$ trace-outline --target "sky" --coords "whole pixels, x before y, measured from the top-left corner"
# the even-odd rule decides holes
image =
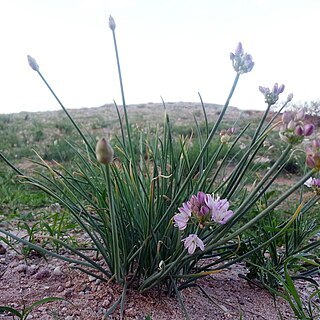
[[[271,87],[277,82],[286,86],[282,99],[292,92],[296,103],[319,99],[320,52],[319,27],[320,0],[129,0],[0,0],[0,23],[1,41],[0,60],[2,64],[0,71],[0,114],[24,111],[36,111],[57,110],[59,106],[39,77],[27,64],[27,54],[35,58],[42,73],[67,108],[96,107],[115,101],[120,105],[121,100],[112,35],[108,25],[108,18],[111,13],[116,23],[116,32],[127,104],[161,102],[161,97],[167,102],[185,101],[198,102],[198,91],[205,102],[224,104],[235,76],[229,56],[240,40],[246,52],[252,54],[255,65],[251,73],[242,75],[230,105],[244,109],[265,109],[263,96],[258,90],[258,86]]]

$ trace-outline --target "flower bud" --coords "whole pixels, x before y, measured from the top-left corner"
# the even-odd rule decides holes
[[[285,85],[283,84],[281,84],[278,89],[278,94],[279,94],[283,92],[285,88]]]
[[[312,135],[313,131],[314,133],[314,128],[315,128],[313,124],[306,124],[304,127],[304,134],[305,136],[309,136]]]
[[[34,58],[29,55],[27,55],[28,62],[30,67],[35,71],[39,71],[39,66]]]
[[[223,135],[222,135],[220,139],[221,143],[224,144],[228,143],[230,140],[230,136],[227,134]]]
[[[315,139],[314,141],[313,139],[312,145],[314,149],[319,149],[320,147],[320,140],[319,139]]]
[[[111,164],[113,160],[114,154],[114,153],[113,149],[105,138],[101,138],[97,143],[96,148],[96,157],[98,162],[104,164]]]
[[[275,83],[273,89],[273,91],[272,91],[274,95],[277,95],[278,93],[278,83]]]
[[[304,128],[302,126],[298,125],[295,129],[295,134],[299,136],[303,136],[304,134]]]
[[[267,92],[267,90],[268,88],[260,86],[259,87],[259,91],[263,94],[265,95]]]
[[[293,93],[290,93],[287,98],[287,102],[288,102],[292,101],[293,97]]]
[[[287,127],[289,131],[290,130],[295,130],[296,126],[296,124],[293,120],[289,120],[291,121],[289,122]]]
[[[291,112],[285,111],[282,116],[282,121],[284,124],[288,124],[292,119],[293,121],[293,116]]]
[[[243,55],[244,51],[243,50],[242,44],[243,43],[239,42],[235,50],[235,55],[238,56]]]
[[[297,113],[295,117],[295,121],[300,121],[304,120],[305,116],[305,108],[301,108],[303,109],[300,109]]]
[[[307,155],[306,160],[306,165],[310,168],[315,168],[316,164],[314,159],[311,155]]]
[[[116,26],[115,22],[112,16],[110,14],[109,19],[109,26],[112,31],[114,31]]]

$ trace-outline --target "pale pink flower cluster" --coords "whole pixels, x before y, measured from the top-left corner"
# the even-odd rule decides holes
[[[192,195],[190,199],[186,202],[178,209],[179,213],[175,214],[173,218],[174,222],[174,226],[179,228],[179,230],[185,230],[189,222],[195,222],[202,229],[207,225],[212,223],[225,224],[234,214],[232,210],[229,210],[229,202],[225,199],[216,198],[212,195],[202,192],[198,192],[197,195]],[[193,254],[198,246],[203,252],[204,248],[204,244],[200,238],[195,234],[190,234],[187,238],[183,239],[184,245],[189,254]]]
[[[305,124],[305,108],[301,108],[298,112],[284,112],[282,116],[282,122],[279,133],[281,140],[282,140],[288,143],[297,144],[302,142],[304,138],[313,134],[314,130],[314,124]]]
[[[318,178],[313,178],[311,177],[303,184],[310,188],[319,188],[320,186],[320,179]]]

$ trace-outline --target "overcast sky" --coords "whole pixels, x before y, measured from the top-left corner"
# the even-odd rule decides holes
[[[205,102],[224,104],[235,75],[229,56],[240,40],[243,44],[244,50],[252,54],[255,66],[252,72],[242,76],[231,104],[241,108],[264,109],[264,100],[257,86],[272,86],[275,82],[284,83],[286,87],[283,98],[293,91],[295,102],[320,98],[320,43],[319,32],[320,0],[158,0],[0,0],[1,59],[0,80],[0,113],[60,109],[36,73],[28,67],[26,55],[31,55],[36,59],[42,72],[67,108],[96,107],[115,100],[121,104],[111,31],[108,27],[108,15],[112,15],[117,23],[116,31],[122,68],[127,103],[160,102],[160,95],[167,101],[198,101],[198,90]]]

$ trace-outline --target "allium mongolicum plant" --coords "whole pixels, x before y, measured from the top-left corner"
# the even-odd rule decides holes
[[[313,128],[304,122],[303,114],[289,115],[284,113],[279,136],[284,140],[276,161],[256,183],[248,185],[247,176],[266,139],[279,126],[276,113],[270,120],[269,113],[270,107],[276,103],[285,86],[276,84],[271,90],[264,87],[258,88],[264,95],[267,107],[243,155],[231,173],[220,179],[231,154],[248,128],[221,130],[220,126],[241,76],[252,71],[254,63],[250,54],[245,53],[241,42],[230,56],[235,73],[235,78],[225,104],[212,128],[209,128],[205,108],[203,104],[206,133],[204,139],[198,137],[201,148],[195,160],[190,159],[189,146],[186,138],[174,136],[171,123],[164,104],[164,126],[153,134],[141,133],[139,145],[134,145],[124,92],[115,30],[117,26],[111,16],[109,24],[113,37],[122,98],[122,109],[115,105],[121,128],[121,135],[112,146],[104,136],[96,144],[79,128],[44,77],[35,59],[28,56],[29,65],[38,74],[62,108],[83,139],[83,146],[70,145],[77,157],[72,171],[60,163],[52,167],[40,158],[34,163],[40,168],[28,177],[0,153],[0,157],[27,182],[52,196],[61,206],[67,209],[90,239],[92,248],[102,259],[97,262],[89,254],[58,239],[51,238],[72,253],[73,257],[57,254],[22,239],[18,240],[41,252],[74,263],[77,268],[104,281],[113,280],[123,285],[123,295],[115,304],[120,304],[123,313],[125,294],[128,287],[134,286],[143,292],[160,284],[170,293],[176,293],[199,278],[243,260],[285,232],[298,216],[301,209],[299,202],[291,216],[271,238],[242,254],[238,252],[243,234],[272,212],[311,177],[320,166],[317,162],[315,148],[309,151],[307,159],[308,166],[314,168],[298,181],[285,189],[278,198],[249,219],[248,215],[274,183],[288,161],[294,144],[302,142],[305,136],[312,136]],[[208,151],[214,137],[220,135],[221,145],[212,152]],[[1,232],[16,239],[17,237],[1,228]],[[293,98],[290,94],[283,107]],[[221,156],[223,147],[227,151]]]

